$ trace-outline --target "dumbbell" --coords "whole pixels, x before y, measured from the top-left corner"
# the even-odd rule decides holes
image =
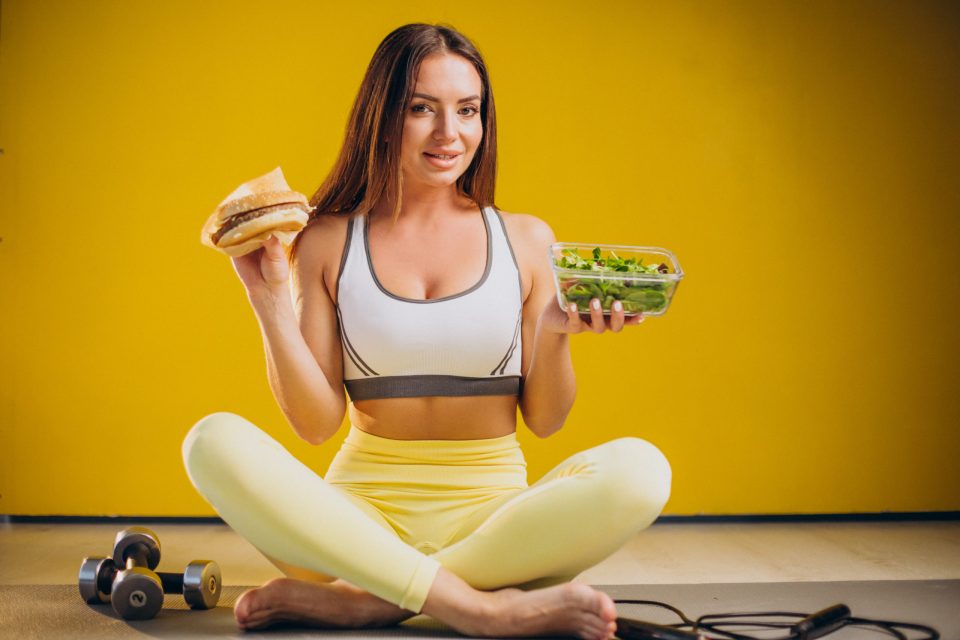
[[[79,583],[81,595],[85,601],[91,604],[111,602],[114,582],[119,571],[118,566],[127,569],[126,550],[129,546],[131,551],[146,552],[146,556],[139,559],[140,565],[152,570],[159,563],[160,553],[159,541],[154,533],[142,527],[131,527],[116,534],[113,558],[106,558],[98,556],[85,558],[81,566],[79,577]]]
[[[194,561],[189,564],[183,574],[159,572],[155,574],[160,578],[163,592],[168,594],[182,593],[187,603],[194,609],[207,609],[215,607],[220,595],[221,585],[219,569],[214,561]],[[112,558],[98,557],[86,557],[81,566],[79,583],[81,595],[85,602],[91,604],[110,603],[114,581],[118,572]]]
[[[80,567],[79,582],[81,597],[90,604],[112,602],[116,612],[125,619],[148,619],[154,617],[162,607],[164,593],[183,593],[185,600],[193,609],[208,609],[214,607],[219,599],[222,583],[219,567],[215,562],[202,560],[190,562],[183,574],[153,572],[160,560],[160,545],[156,534],[143,527],[131,527],[118,533],[115,541],[113,558],[86,557]]]

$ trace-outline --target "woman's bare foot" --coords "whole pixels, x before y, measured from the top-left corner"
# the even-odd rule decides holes
[[[246,591],[239,597],[234,607],[234,614],[240,629],[262,629],[278,623],[295,623],[313,627],[330,628],[351,628],[393,626],[415,614],[400,608],[341,580],[330,583],[311,582],[289,578],[276,578],[257,588]]]
[[[453,574],[441,569],[433,584],[423,611],[449,625],[464,635],[487,637],[524,637],[546,635],[574,636],[586,640],[608,640],[615,633],[617,612],[612,599],[606,594],[584,584],[570,583],[529,591],[511,588],[490,592],[476,591]]]
[[[515,589],[505,589],[493,592],[495,609],[493,614],[488,617],[489,626],[485,635],[490,636],[516,635],[527,636],[551,634],[576,636],[585,640],[607,640],[612,637],[616,629],[616,609],[611,597],[585,584],[567,583],[552,587],[530,591]]]

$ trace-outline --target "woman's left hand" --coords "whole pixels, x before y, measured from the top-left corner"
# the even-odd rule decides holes
[[[539,320],[539,326],[540,330],[563,334],[575,334],[588,331],[600,334],[606,331],[620,332],[624,326],[635,326],[644,321],[643,313],[626,318],[621,304],[617,300],[613,303],[610,314],[605,316],[598,299],[593,298],[590,305],[591,311],[589,315],[585,314],[581,315],[577,310],[576,304],[571,303],[566,311],[561,310],[556,299],[551,299],[541,313]]]

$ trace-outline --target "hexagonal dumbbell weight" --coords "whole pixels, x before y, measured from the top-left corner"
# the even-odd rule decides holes
[[[143,527],[130,527],[117,534],[113,558],[91,557],[85,558],[80,568],[79,583],[81,597],[90,604],[112,602],[117,613],[125,619],[148,619],[154,617],[162,607],[164,593],[182,593],[187,603],[194,609],[210,609],[218,602],[222,587],[221,575],[218,565],[212,561],[200,560],[191,562],[183,574],[153,572],[160,559],[160,542],[153,532]]]

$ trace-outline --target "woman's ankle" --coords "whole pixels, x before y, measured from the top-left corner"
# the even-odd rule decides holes
[[[462,633],[482,635],[482,624],[492,612],[491,608],[493,601],[489,594],[473,588],[462,579],[444,568],[440,568],[433,582],[421,612],[445,623]]]
[[[546,635],[578,637],[582,640],[611,640],[615,627],[616,610],[610,597],[584,584],[566,583],[527,592],[517,588],[504,588],[489,592],[476,590],[456,575],[441,569],[430,590],[422,611],[467,636],[509,638],[542,636]]]

